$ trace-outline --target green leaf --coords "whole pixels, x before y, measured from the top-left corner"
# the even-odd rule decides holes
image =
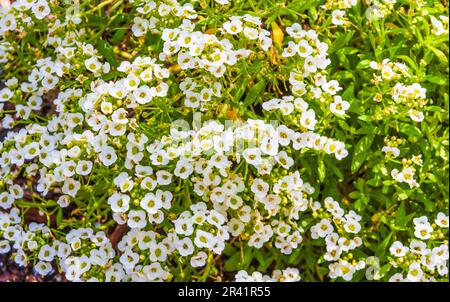
[[[102,16],[95,14],[89,14],[89,13],[84,16],[88,19],[87,20],[86,24],[90,27],[100,28],[108,23],[108,19],[106,16]]]
[[[413,69],[417,71],[418,69],[418,67],[416,63],[408,56],[404,55],[401,55],[397,57],[408,63],[410,67],[414,68]]]
[[[348,31],[345,33],[343,33],[337,36],[330,47],[328,52],[331,54],[344,47],[350,40],[353,36],[354,35],[354,31]]]
[[[322,157],[318,159],[318,169],[319,181],[322,182],[325,178],[326,174],[326,170],[323,158]]]
[[[333,77],[339,80],[352,79],[354,79],[354,74],[352,72],[345,70],[341,70],[343,71],[339,71],[333,74]]]
[[[342,95],[341,94],[342,99],[348,101],[352,99],[354,94],[354,88],[353,84],[350,84],[348,88],[344,91]]]
[[[405,207],[405,203],[402,201],[397,211],[397,215],[395,221],[395,225],[400,227],[404,227],[405,226],[406,212]]]
[[[230,258],[225,261],[224,267],[224,271],[230,272],[232,271],[236,271],[238,267],[240,259],[240,251],[235,252]]]
[[[113,49],[109,43],[103,40],[99,39],[97,43],[97,49],[102,56],[112,65],[110,66],[116,66],[116,62],[114,53]]]
[[[160,35],[149,32],[148,32],[146,36],[146,38],[145,45],[149,46],[150,45],[154,45],[159,44],[157,43],[161,41],[161,39]]]
[[[122,40],[124,36],[127,32],[128,30],[125,28],[120,28],[122,29],[118,29],[114,34],[111,40],[111,43],[115,45],[119,44]]]
[[[375,254],[380,260],[381,261],[383,260],[387,249],[388,244],[389,245],[393,232],[391,232],[378,246],[375,252]]]
[[[297,1],[292,1],[287,7],[277,10],[277,14],[276,12],[272,17],[271,15],[271,22],[266,22],[270,24],[279,16],[283,16],[286,15],[291,16],[295,16],[295,15],[305,11],[313,7],[316,7],[320,2],[321,4],[321,0],[311,0],[307,1],[301,0],[295,0]]]
[[[430,46],[428,46],[429,49],[433,51],[433,52],[439,60],[440,62],[444,63],[448,63],[448,59],[446,55],[440,50],[434,47]]]
[[[348,196],[352,199],[358,199],[361,195],[362,194],[358,191],[355,191],[351,192]]]
[[[400,125],[400,132],[406,134],[410,136],[421,137],[423,136],[422,132],[415,126],[408,124],[405,123]]]
[[[192,203],[190,195],[189,184],[188,182],[185,182],[184,187],[184,199],[186,203],[187,201],[187,205],[190,206]]]
[[[251,263],[253,259],[253,247],[247,246],[245,246],[243,255],[244,253],[243,261],[244,262],[240,263],[240,267],[244,268],[248,267]]]
[[[343,173],[342,173],[340,168],[335,166],[336,165],[331,165],[331,168],[334,174],[338,177],[339,181],[343,181],[344,180],[344,176]]]
[[[381,268],[379,272],[380,276],[382,277],[392,268],[392,264],[388,263],[383,266]]]
[[[369,65],[371,60],[361,60],[356,67],[356,69],[365,69],[369,68]]]
[[[296,249],[295,249],[289,257],[288,262],[289,264],[294,265],[298,264],[298,263],[300,260],[300,256],[302,253],[302,249],[298,248]]]
[[[258,83],[251,88],[247,94],[246,98],[244,100],[244,105],[246,106],[257,103],[257,101],[261,99],[261,95],[264,90],[266,86],[266,82],[265,79],[261,79]]]
[[[105,81],[108,81],[116,77],[121,75],[123,73],[116,71],[115,71],[102,75],[102,79]]]
[[[447,78],[444,76],[427,75],[425,78],[428,82],[439,85],[446,85],[448,82]]]
[[[62,219],[63,215],[63,211],[62,208],[58,208],[58,210],[56,216],[56,225],[59,226],[60,226]]]
[[[311,246],[307,246],[307,247],[305,250],[305,256],[306,266],[312,271],[314,271],[314,265],[316,262],[316,258],[313,251]]]
[[[24,39],[25,43],[28,42],[34,46],[36,47],[38,43],[36,38],[36,34],[31,32],[32,33],[27,34],[26,38]]]
[[[368,151],[372,144],[375,137],[376,136],[372,134],[370,135],[364,136],[356,145],[354,149],[354,152],[351,165],[351,172],[353,173],[357,171],[359,169],[366,159],[368,152]]]
[[[263,253],[260,249],[257,249],[255,252],[255,257],[261,266],[265,267],[267,262],[266,258],[267,259]]]
[[[247,80],[245,80],[240,83],[242,83],[239,87],[234,94],[233,99],[233,101],[237,104],[244,94],[247,87]]]
[[[232,254],[236,253],[236,248],[235,248],[230,244],[226,244],[224,249],[223,252],[224,255],[229,256],[234,255]]]

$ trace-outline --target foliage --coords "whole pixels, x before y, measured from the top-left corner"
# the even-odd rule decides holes
[[[18,265],[32,265],[40,276],[62,271],[68,280],[111,281],[262,281],[359,281],[370,280],[393,281],[448,281],[449,129],[448,3],[444,1],[380,0],[227,0],[97,1],[19,0],[0,3],[0,252],[13,258]]]

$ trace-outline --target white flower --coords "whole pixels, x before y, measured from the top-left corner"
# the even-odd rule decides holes
[[[176,167],[174,171],[174,175],[181,178],[182,179],[186,179],[192,174],[194,169],[193,166],[186,160],[182,159],[177,162]]]
[[[285,151],[281,151],[274,157],[275,159],[283,168],[288,169],[292,166],[293,166],[294,162],[293,158],[289,157]]]
[[[194,230],[193,227],[191,220],[187,219],[182,219],[178,218],[178,219],[174,221],[175,232],[178,234],[188,236],[192,234]]]
[[[116,162],[117,158],[114,148],[113,148],[109,146],[105,146],[101,152],[100,151],[99,157],[103,165],[108,166],[109,166]]]
[[[196,255],[191,257],[190,262],[191,266],[194,267],[201,267],[205,265],[206,263],[207,255],[206,253],[201,251]]]
[[[223,5],[229,4],[229,0],[216,0],[214,1],[220,4]]]
[[[290,129],[284,125],[280,125],[277,129],[278,135],[278,141],[281,146],[285,146],[289,145],[290,141],[293,136],[294,132],[292,129]]]
[[[300,57],[306,58],[309,57],[312,53],[313,52],[313,48],[309,45],[308,41],[302,39],[302,40],[299,41],[296,47],[296,50]]]
[[[439,213],[438,214],[436,220],[435,218],[435,223],[439,226],[443,228],[448,228],[449,226],[449,216],[442,212],[441,212]]]
[[[139,260],[139,254],[136,253],[130,250],[126,250],[120,257],[120,261],[123,265],[125,268],[130,270],[133,269],[138,262]]]
[[[62,190],[63,193],[73,197],[75,197],[77,193],[81,186],[80,182],[75,180],[71,178],[67,178],[64,183]]]
[[[53,248],[48,245],[45,245],[41,247],[41,248],[38,255],[39,260],[50,262],[54,260],[53,259],[56,253],[55,252],[54,248]]]
[[[9,241],[7,240],[0,240],[0,254],[4,254],[8,253],[11,249],[11,246]]]
[[[162,262],[166,260],[168,254],[168,250],[166,245],[162,243],[157,243],[159,244],[153,244],[150,248],[150,260],[155,262],[158,261]]]
[[[424,241],[418,241],[420,240],[413,239],[410,243],[410,251],[417,254],[424,255],[426,251],[427,247],[426,248],[426,243],[422,242]]]
[[[408,273],[407,275],[407,279],[411,281],[416,282],[421,280],[423,276],[423,272],[421,268],[419,263],[413,262],[409,267]]]
[[[310,109],[301,113],[300,123],[303,127],[310,130],[314,130],[315,126],[317,122],[316,117],[315,119],[315,114],[314,110]]]
[[[354,266],[349,263],[345,260],[338,263],[337,271],[338,275],[342,277],[345,281],[349,281],[353,278],[353,274],[354,274],[356,270]]]
[[[417,238],[425,240],[431,238],[431,232],[433,232],[433,230],[432,226],[428,223],[424,224],[417,224],[415,225],[414,234]]]
[[[140,80],[138,77],[132,74],[129,74],[124,80],[124,86],[130,91],[136,90],[139,85],[140,81]]]
[[[235,19],[224,23],[223,26],[223,27],[228,33],[233,35],[237,34],[241,32],[243,28],[242,27],[242,23],[239,19]]]
[[[123,172],[114,178],[114,183],[121,191],[123,193],[130,191],[131,191],[134,185],[134,183],[131,179],[131,177],[126,173],[128,172]]]
[[[346,110],[348,110],[350,106],[350,105],[347,101],[341,100],[343,99],[339,96],[335,96],[334,99],[334,100],[330,105],[330,111],[335,114],[340,115],[341,115],[345,114]]]
[[[361,230],[361,226],[360,223],[352,219],[347,219],[346,223],[344,224],[344,228],[347,233],[357,233]]]
[[[48,5],[46,0],[40,0],[35,3],[34,3],[32,7],[32,11],[37,19],[41,19],[45,18],[50,12],[50,9]]]
[[[248,148],[250,149],[245,149],[243,152],[244,159],[250,164],[257,165],[261,162],[261,153],[260,149],[256,148]]]
[[[76,164],[73,160],[69,160],[71,161],[67,161],[63,163],[62,163],[61,167],[62,169],[62,173],[64,176],[71,177],[75,174]]]
[[[278,152],[279,148],[278,139],[277,135],[273,135],[275,136],[267,137],[263,138],[261,142],[260,149],[264,154],[271,156],[275,156]]]
[[[102,66],[102,65],[98,60],[97,58],[93,57],[91,57],[85,61],[85,67],[90,71],[94,73],[98,73],[100,70]]]
[[[317,232],[318,236],[322,238],[326,237],[327,235],[332,233],[333,231],[333,227],[328,219],[322,219],[318,224],[314,226],[314,230],[313,228],[312,231]]]
[[[244,229],[244,225],[239,219],[233,218],[227,223],[228,230],[231,234],[231,235],[235,237],[240,235]]]
[[[172,181],[172,174],[169,172],[162,170],[160,170],[156,172],[157,179],[157,183],[160,185],[167,185],[171,183]]]
[[[345,24],[345,20],[344,15],[345,17],[345,11],[341,10],[334,10],[332,13],[332,23],[335,25],[341,25]]]
[[[119,108],[113,112],[111,117],[113,122],[121,124],[127,124],[128,122],[128,117],[127,119],[128,112],[123,108]]]
[[[389,250],[391,253],[392,254],[397,257],[402,257],[406,255],[406,254],[409,250],[409,248],[404,246],[403,245],[400,241],[395,241],[391,246]]]
[[[444,34],[446,32],[442,22],[437,19],[436,17],[432,16],[430,16],[431,22],[433,27],[432,29],[432,33],[437,36]],[[447,32],[448,34],[448,31]]]
[[[0,90],[0,103],[3,102],[5,102],[11,99],[13,95],[13,92],[8,88],[4,88]]]
[[[268,193],[269,189],[269,186],[264,180],[257,178],[255,179],[254,179],[251,187],[251,191],[256,195],[260,197],[264,197]]]
[[[395,274],[390,277],[389,282],[403,282],[404,280],[404,278],[402,274],[401,273],[397,273]]]
[[[128,195],[119,193],[115,193],[109,197],[108,200],[108,205],[109,203],[113,212],[117,212],[120,213],[128,211],[129,207],[130,198]]]
[[[385,153],[389,156],[398,157],[400,154],[400,150],[398,148],[394,147],[384,146],[381,151]]]
[[[2,31],[12,31],[16,29],[17,24],[13,14],[8,14],[5,16],[4,14],[2,19],[0,19],[0,26],[2,29]]]
[[[243,29],[244,34],[247,38],[251,40],[255,40],[258,39],[258,30],[254,28],[246,27],[244,27],[244,31]]]
[[[408,112],[410,115],[410,117],[413,121],[418,122],[422,122],[424,119],[424,113],[418,110],[414,109],[410,109]]]
[[[196,232],[196,236],[194,240],[194,244],[199,248],[205,248],[212,249],[216,241],[214,237],[211,233],[206,232],[202,230],[197,230]]]
[[[24,193],[24,192],[23,188],[19,185],[16,184],[10,187],[10,192],[14,199],[19,199],[23,197]]]
[[[137,37],[141,37],[141,36],[145,35],[148,29],[150,24],[148,20],[139,17],[135,17],[134,19],[134,23],[131,29],[132,29],[133,35]]]
[[[140,202],[140,206],[150,214],[156,214],[159,209],[162,208],[162,201],[158,198],[152,193],[147,193],[144,197]]]
[[[135,228],[139,229],[143,228],[147,225],[146,214],[144,211],[140,210],[131,210],[128,214],[128,226],[131,228]]]
[[[328,82],[327,82],[322,85],[322,89],[325,90],[323,91],[331,95],[334,95],[339,91],[343,89],[339,86],[339,82],[335,81],[337,80],[332,80]]]
[[[39,261],[34,267],[37,273],[41,275],[41,276],[45,276],[51,272],[52,271],[52,267],[50,263],[41,261]]]
[[[70,197],[66,195],[62,195],[58,198],[57,202],[58,204],[61,208],[65,208],[69,206],[70,202]]]
[[[177,244],[177,249],[181,256],[185,257],[191,255],[194,251],[194,247],[190,238],[183,238],[183,239],[178,241]]]
[[[288,44],[288,46],[283,50],[282,57],[291,57],[295,55],[298,50],[297,43],[296,45],[293,41],[289,41]]]
[[[39,155],[40,153],[40,147],[38,143],[36,142],[31,142],[31,143],[25,146],[22,151],[23,152],[23,156],[26,160],[30,160]]]
[[[303,34],[303,31],[301,25],[297,23],[295,23],[285,29],[288,34],[289,35],[294,38],[301,38]]]
[[[77,165],[75,171],[78,175],[82,175],[83,176],[87,175],[91,172],[92,168],[93,165],[91,161],[81,160],[77,163]]]

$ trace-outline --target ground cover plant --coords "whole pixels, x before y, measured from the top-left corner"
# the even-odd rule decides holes
[[[68,1],[48,0],[1,0],[0,9],[0,251],[4,268],[14,264],[16,272],[28,270],[41,280],[98,281],[448,281],[449,130],[448,2],[432,0],[167,0]]]

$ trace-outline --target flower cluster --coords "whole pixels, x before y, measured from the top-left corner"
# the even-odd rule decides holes
[[[0,2],[0,252],[21,267],[30,266],[39,275],[63,274],[68,281],[209,281],[213,280],[258,281],[342,280],[441,281],[448,277],[448,188],[444,184],[448,154],[448,135],[443,77],[448,76],[448,51],[442,50],[448,41],[448,13],[438,4],[420,14],[425,3],[405,5],[391,1],[330,0],[312,9],[294,2],[273,1],[257,5],[243,1],[144,0],[87,2],[67,9],[61,1],[20,0]],[[391,16],[395,4],[400,9]],[[413,31],[404,27],[408,20]]]
[[[444,243],[440,244],[430,244],[430,238],[437,239],[443,239],[444,235],[443,230],[448,229],[449,221],[449,217],[440,211],[433,223],[435,229],[430,223],[427,216],[417,217],[413,219],[414,227],[414,237],[418,239],[411,239],[406,246],[400,241],[396,241],[390,246],[389,250],[393,258],[390,263],[395,268],[404,272],[396,273],[390,277],[390,281],[402,282],[403,281],[410,281],[414,282],[421,281],[431,281],[435,280],[435,274],[443,276],[448,274],[448,262],[449,256],[448,245]],[[440,229],[435,231],[436,226]]]
[[[333,10],[331,14],[332,22],[333,24],[338,26],[346,24],[347,22],[346,17],[345,19],[346,10],[351,8],[357,5],[358,1],[356,0],[327,0],[325,4],[322,7],[326,10]]]
[[[377,93],[374,97],[374,101],[391,104],[395,104],[393,108],[389,112],[394,113],[405,111],[414,122],[422,122],[424,119],[424,114],[420,109],[424,107],[427,103],[426,93],[426,89],[418,83],[413,83],[410,85],[404,84],[406,83],[400,80],[404,79],[405,80],[411,78],[408,69],[404,63],[392,62],[388,59],[384,59],[380,64],[373,61],[370,62],[370,67],[380,73],[373,74],[373,78],[372,82],[379,87],[386,87],[389,83],[394,82],[395,84],[391,89],[387,100],[381,93]],[[394,103],[390,102],[391,99]]]
[[[272,276],[267,275],[263,275],[262,273],[255,271],[250,275],[245,271],[240,271],[236,274],[235,279],[236,282],[296,282],[301,280],[298,269],[294,268],[288,268],[283,270],[277,270],[273,271]]]
[[[414,178],[414,175],[417,169],[413,166],[422,166],[422,160],[421,155],[416,155],[418,156],[414,156],[410,159],[405,159],[407,158],[402,159],[402,163],[403,167],[401,172],[397,169],[393,169],[391,172],[391,176],[398,182],[403,182],[407,183],[410,187],[411,188],[420,186]]]
[[[394,4],[395,5],[397,1],[395,0],[372,0],[370,1],[371,5],[369,9],[368,7],[366,14],[368,15],[369,20],[377,20],[382,19],[388,16],[394,8]]]

